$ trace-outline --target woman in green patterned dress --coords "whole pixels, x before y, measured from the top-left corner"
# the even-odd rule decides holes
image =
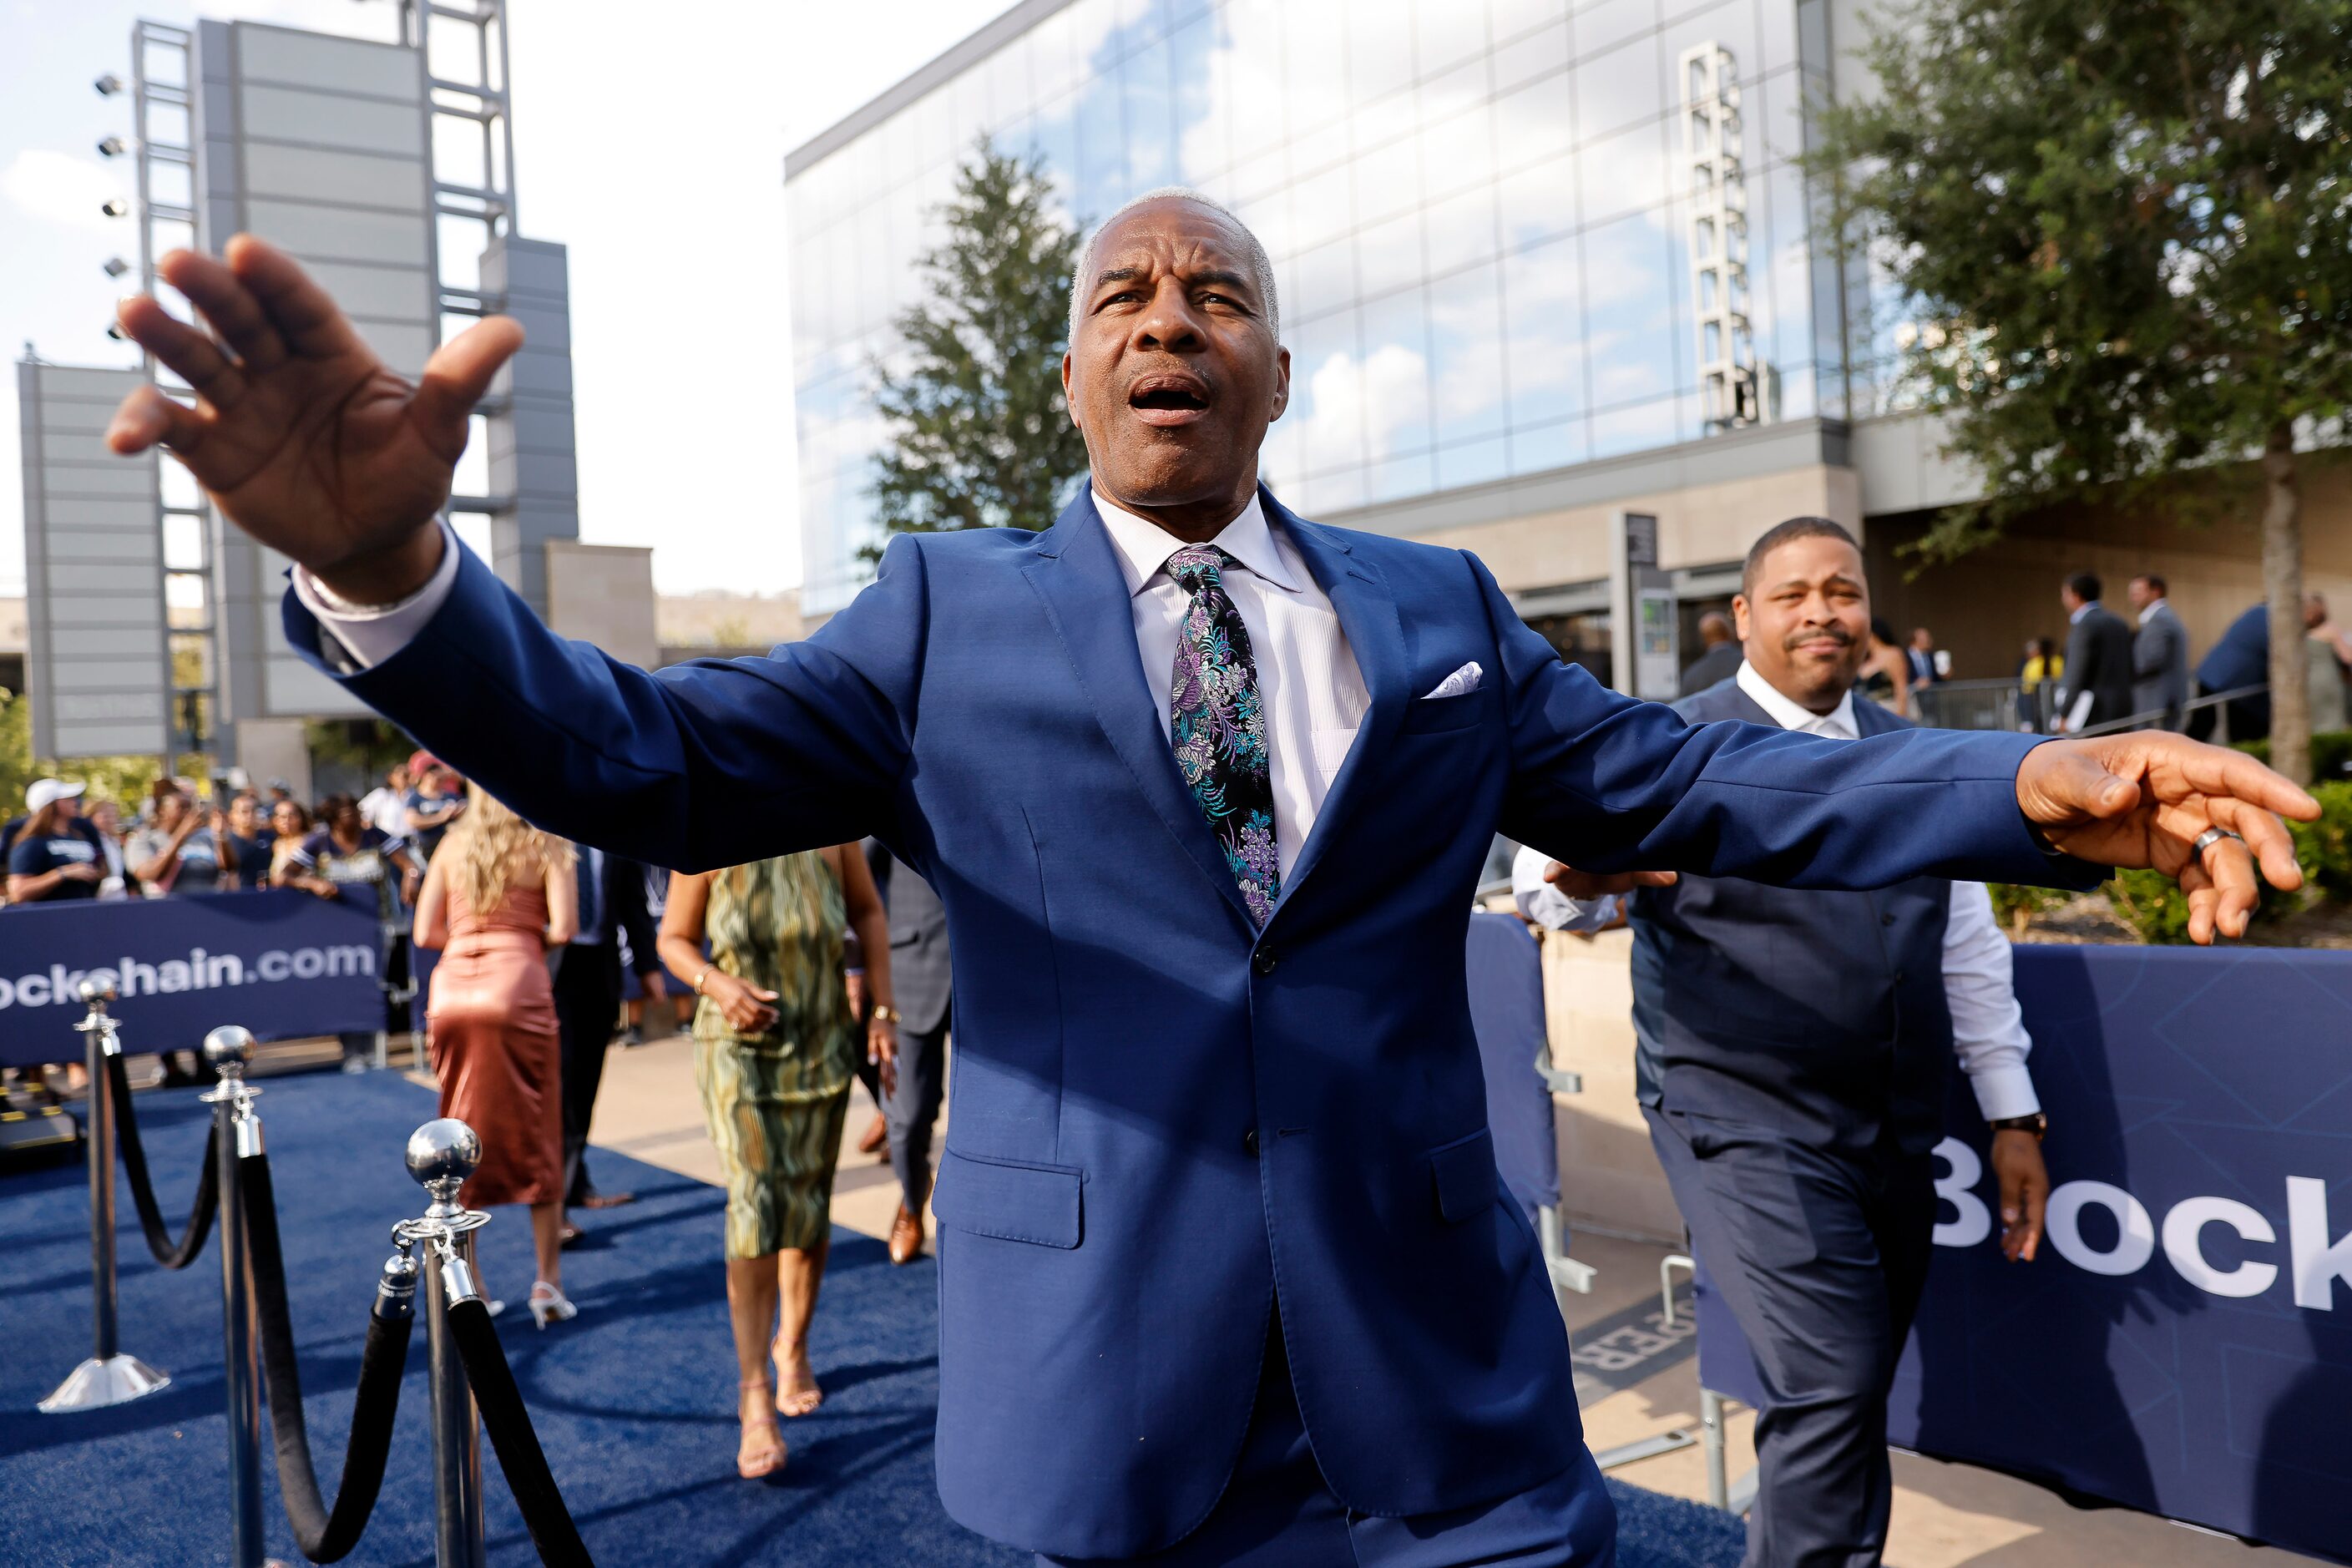
[[[856,930],[865,949],[866,985],[877,1005],[863,1044],[887,1082],[895,1079],[896,1039],[885,913],[863,855],[852,844],[767,859],[709,873],[673,876],[658,937],[661,960],[699,997],[693,1022],[698,1086],[726,1181],[725,1247],[728,1294],[740,1379],[739,1473],[751,1479],[782,1469],[786,1453],[775,1417],[805,1415],[822,1401],[805,1342],[828,1249],[830,1197],[859,1041],[843,973],[844,928]],[[772,1355],[782,1391],[768,1373]]]

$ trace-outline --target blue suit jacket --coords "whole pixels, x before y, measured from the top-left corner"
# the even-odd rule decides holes
[[[1056,1554],[1123,1557],[1166,1545],[1206,1517],[1238,1457],[1276,1302],[1300,1407],[1330,1488],[1352,1510],[1390,1517],[1465,1507],[1527,1489],[1571,1463],[1580,1437],[1566,1340],[1525,1215],[1499,1196],[1462,962],[1474,882],[1496,829],[1590,868],[1667,867],[1826,887],[1868,887],[1928,872],[2022,881],[2053,879],[2013,800],[2025,737],[1916,731],[1845,744],[1738,724],[1699,726],[1601,689],[1520,622],[1483,565],[1465,552],[1307,524],[1264,497],[1332,603],[1370,690],[1370,709],[1265,931],[1257,932],[1158,724],[1166,678],[1140,668],[1125,581],[1091,500],[1082,496],[1053,528],[899,537],[873,584],[809,640],[751,658],[648,674],[555,637],[476,559],[420,637],[348,689],[544,827],[657,864],[698,868],[876,835],[933,885],[949,911],[958,1016],[954,1117],[941,1166],[940,1488],[951,1514],[982,1533]],[[1416,700],[1470,660],[1486,672],[1469,696]],[[288,635],[317,659],[319,627],[289,595]]]

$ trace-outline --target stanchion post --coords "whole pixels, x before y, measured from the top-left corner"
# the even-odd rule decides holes
[[[84,1036],[88,1082],[85,1118],[91,1224],[93,1351],[37,1408],[46,1415],[109,1406],[134,1399],[167,1385],[170,1377],[119,1348],[115,1232],[115,1124],[109,1074],[110,1059],[121,1054],[117,1023],[106,1010],[116,995],[112,986],[85,980],[79,988],[87,1016],[73,1026]]]
[[[478,1299],[473,1279],[471,1234],[491,1216],[462,1206],[458,1191],[481,1161],[481,1142],[462,1121],[441,1119],[424,1124],[409,1138],[405,1152],[406,1167],[432,1199],[421,1220],[403,1222],[394,1229],[396,1241],[424,1243],[432,1250],[424,1261],[434,1458],[437,1568],[484,1568],[485,1549],[478,1423],[470,1384],[447,1320],[448,1307],[455,1301]]]
[[[246,1083],[243,1074],[254,1053],[254,1037],[243,1027],[226,1026],[211,1030],[203,1043],[204,1057],[216,1072],[216,1087],[200,1098],[213,1105],[223,1292],[225,1390],[229,1441],[231,1568],[261,1568],[265,1562],[261,1482],[259,1382],[249,1239],[242,1200],[242,1161],[263,1152],[262,1128],[252,1103],[261,1091]]]

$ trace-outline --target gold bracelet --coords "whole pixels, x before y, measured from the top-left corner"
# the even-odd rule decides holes
[[[698,996],[704,994],[703,988],[705,981],[715,966],[706,964],[698,973],[693,984],[693,991]]]

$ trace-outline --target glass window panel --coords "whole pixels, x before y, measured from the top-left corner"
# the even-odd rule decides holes
[[[1749,89],[1743,104],[1743,117],[1750,122],[1750,145],[1761,148],[1759,157],[1775,163],[1791,159],[1803,150],[1805,128],[1805,78],[1795,70],[1779,72]]]
[[[1422,241],[1423,221],[1418,213],[1408,213],[1378,224],[1366,226],[1356,237],[1358,280],[1363,297],[1371,298],[1422,280],[1425,275]]]
[[[1365,306],[1361,313],[1363,342],[1363,388],[1366,434],[1370,456],[1375,459],[1402,453],[1426,451],[1432,443],[1429,321],[1426,290],[1415,288]]]
[[[1142,49],[1121,63],[1120,74],[1127,148],[1126,191],[1118,199],[1122,202],[1142,192],[1177,182],[1174,110],[1170,54],[1164,39]]]
[[[1798,64],[1798,27],[1794,0],[1757,0],[1760,16],[1759,74]]]
[[[1313,481],[1312,504],[1317,516],[1328,516],[1360,508],[1369,503],[1368,476],[1363,468],[1359,467],[1317,476]]]
[[[1572,237],[1506,257],[1501,264],[1510,419],[1514,427],[1550,423],[1587,409],[1585,338],[1579,244]]]
[[[1067,8],[1044,20],[1028,33],[1023,44],[1028,55],[1034,93],[1041,99],[1052,99],[1075,88],[1080,79],[1080,64],[1074,57],[1074,26],[1078,11]]]
[[[1677,186],[1670,185],[1664,141],[1674,130],[1673,121],[1658,121],[1636,125],[1589,143],[1579,153],[1581,221],[1591,226],[1632,211],[1652,208],[1673,195]]]
[[[1675,384],[1675,323],[1684,279],[1672,276],[1662,212],[1621,219],[1586,232],[1581,237],[1585,303],[1591,327],[1587,339],[1593,407],[1605,408],[1671,393]]]
[[[1290,335],[1293,353],[1292,417],[1300,420],[1299,457],[1302,472],[1313,475],[1363,462],[1362,390],[1357,336],[1357,312],[1347,309],[1302,324]]]
[[[1775,327],[1765,352],[1777,363],[1793,365],[1815,358],[1811,309],[1815,269],[1834,275],[1834,261],[1812,256],[1802,182],[1794,167],[1782,166],[1763,178],[1765,210],[1751,218],[1750,291],[1769,293]]]
[[[1590,452],[1586,420],[1580,417],[1512,431],[1508,440],[1510,471],[1516,475],[1526,475],[1581,463],[1589,459]]]
[[[1778,405],[1774,417],[1781,419],[1801,419],[1817,416],[1845,417],[1847,412],[1836,394],[1840,384],[1834,375],[1819,376],[1815,365],[1799,364],[1776,374]],[[1822,389],[1817,402],[1817,384]]]
[[[1231,119],[1218,100],[1232,98],[1231,84],[1223,79],[1223,68],[1232,62],[1219,52],[1214,18],[1196,15],[1171,37],[1167,47],[1173,88],[1172,106],[1176,137],[1175,180],[1199,186],[1225,173],[1232,160],[1228,134]]]
[[[1433,197],[1491,181],[1494,176],[1493,120],[1490,110],[1483,106],[1422,132],[1422,159],[1426,187]]]
[[[1293,182],[1292,190],[1292,216],[1296,243],[1303,247],[1315,246],[1347,232],[1353,225],[1349,191],[1350,171],[1344,163],[1323,173]]]
[[[1564,70],[1572,58],[1568,27],[1555,18],[1526,36],[1497,45],[1492,59],[1492,80],[1496,91],[1508,91],[1524,84]]]
[[[1829,9],[1826,0],[1798,0],[1795,14],[1800,64],[1808,70],[1824,73],[1833,70]]]
[[[1422,4],[1413,7],[1416,36],[1416,58],[1418,72],[1424,81],[1486,52],[1489,44],[1485,0],[1446,0],[1441,5]],[[1483,59],[1477,68],[1484,78]]]
[[[1346,117],[1329,120],[1314,129],[1292,133],[1289,165],[1293,178],[1306,178],[1341,164],[1350,156],[1350,127]]]
[[[1599,458],[1675,445],[1675,405],[1672,397],[1595,415],[1591,421],[1592,458]]]
[[[1501,432],[1507,423],[1505,341],[1497,268],[1489,262],[1433,283],[1429,289],[1435,437],[1442,446]]]
[[[1367,505],[1428,494],[1435,486],[1431,456],[1425,452],[1376,461],[1365,470],[1364,499]]]
[[[1283,416],[1270,426],[1260,450],[1260,476],[1282,496],[1287,496],[1287,488],[1295,485],[1301,472],[1298,437],[1305,422],[1305,415],[1295,400]]]
[[[1389,216],[1419,205],[1423,196],[1417,138],[1409,133],[1358,155],[1354,162],[1355,210],[1367,221]]]
[[[1018,116],[1038,101],[1039,95],[1034,90],[1030,70],[1031,50],[1008,46],[988,58],[980,68],[986,81],[986,96],[992,122],[1002,123]]]
[[[1662,115],[1665,109],[1655,37],[1645,37],[1603,56],[1581,58],[1572,73],[1580,140],[1590,140],[1635,121]]]
[[[1433,75],[1426,73],[1416,95],[1420,122],[1425,125],[1440,122],[1486,101],[1492,94],[1492,82],[1487,62],[1483,54]]]
[[[1499,167],[1514,170],[1569,150],[1574,138],[1570,82],[1566,75],[1553,75],[1497,97],[1493,109]]]
[[[1229,179],[1230,187],[1244,200],[1276,191],[1287,179],[1286,151],[1277,143],[1255,156],[1247,156],[1249,142],[1236,142],[1244,154],[1237,159]]]
[[[1424,250],[1429,277],[1435,278],[1472,263],[1490,259],[1497,251],[1494,188],[1482,184],[1429,207],[1423,220]]]
[[[1448,489],[1496,480],[1506,477],[1509,471],[1507,438],[1499,435],[1442,449],[1435,454],[1437,488]]]
[[[1411,0],[1352,0],[1348,8],[1348,45],[1349,81],[1351,99],[1357,104],[1370,103],[1406,86],[1414,79]]]
[[[1076,149],[1075,205],[1094,219],[1113,211],[1125,198],[1126,167],[1125,142],[1115,78],[1089,85],[1079,100],[1076,125]]]
[[[1353,300],[1359,296],[1353,243],[1344,237],[1304,252],[1296,258],[1291,277],[1293,308],[1302,317],[1318,314]]]
[[[1042,111],[1030,121],[1028,144],[1043,156],[1064,206],[1076,211],[1077,130],[1076,122],[1076,100],[1065,98]]]
[[[1280,7],[1283,25],[1286,113],[1294,138],[1327,124],[1340,115],[1351,99],[1347,87],[1347,52],[1343,43],[1351,0],[1284,0]]]
[[[1577,9],[1570,19],[1578,55],[1589,58],[1640,34],[1656,30],[1660,17],[1659,0],[1598,0]]]
[[[1569,8],[1566,0],[1490,0],[1490,27],[1492,35],[1498,44],[1516,37],[1538,26],[1556,26],[1563,20]]]
[[[1577,223],[1575,157],[1565,153],[1501,180],[1497,188],[1503,247],[1509,250],[1574,228]]]

